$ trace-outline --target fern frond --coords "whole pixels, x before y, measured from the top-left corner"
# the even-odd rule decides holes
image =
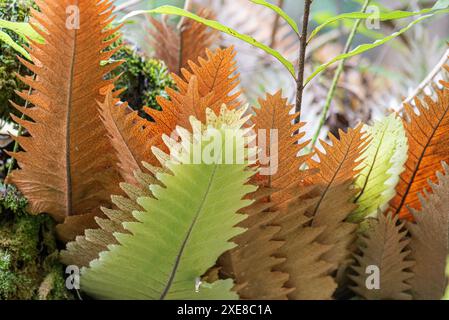
[[[289,208],[281,211],[275,222],[280,226],[280,231],[275,235],[274,239],[283,242],[283,245],[277,250],[276,254],[281,257],[285,257],[285,261],[274,269],[289,274],[288,280],[285,284],[285,287],[291,289],[288,295],[288,299],[301,300],[326,300],[331,299],[337,285],[331,275],[336,268],[334,264],[322,259],[332,247],[332,245],[321,244],[319,240],[323,235],[326,227],[311,227],[312,219],[307,212],[317,204],[318,198],[306,199],[310,190],[304,188],[298,192],[298,200],[289,203]]]
[[[144,111],[156,122],[151,122],[140,118],[134,113],[129,113],[125,104],[116,107],[114,98],[108,97],[104,103],[100,103],[101,117],[120,161],[120,172],[125,181],[132,182],[134,178],[134,170],[139,167],[142,169],[140,162],[144,161],[155,166],[159,163],[154,154],[150,151],[151,146],[155,146],[166,152],[169,150],[162,140],[162,135],[172,135],[175,131],[176,126],[190,128],[189,116],[194,116],[203,122],[206,120],[205,113],[206,108],[211,107],[215,113],[219,112],[223,103],[232,102],[236,107],[236,95],[228,95],[234,88],[234,82],[239,80],[233,76],[234,69],[232,60],[235,54],[232,48],[223,50],[219,49],[213,53],[208,51],[209,60],[202,66],[196,69],[198,74],[209,73],[218,75],[220,82],[204,87],[196,75],[189,76],[188,81],[176,76],[176,84],[180,91],[167,88],[168,98],[158,97],[158,101],[163,111],[156,110],[145,106]],[[217,91],[222,93],[217,95]]]
[[[101,61],[108,60],[116,50],[105,51],[117,38],[109,39],[120,28],[108,29],[112,14],[113,7],[109,1],[89,0],[69,1],[65,3],[76,5],[79,9],[79,28],[70,29],[66,27],[66,6],[57,1],[47,1],[37,0],[40,11],[32,10],[31,26],[46,40],[44,44],[31,41],[29,51],[33,63],[22,60],[23,65],[35,73],[36,78],[21,77],[33,90],[30,96],[26,91],[18,94],[34,105],[31,109],[13,105],[34,121],[28,121],[14,117],[15,121],[23,126],[32,136],[15,138],[26,152],[12,153],[21,168],[15,171],[9,176],[8,181],[15,184],[30,202],[30,211],[34,213],[47,212],[60,223],[64,221],[66,217],[97,212],[100,205],[109,206],[109,195],[113,192],[118,192],[119,175],[114,165],[117,161],[114,155],[99,116],[96,100],[103,100],[104,89],[112,84],[114,80],[104,80],[104,76],[122,62],[117,62],[101,67]],[[82,224],[69,227],[80,232],[85,228]],[[84,218],[70,220],[77,222],[85,221]]]
[[[363,160],[362,155],[369,141],[369,136],[362,132],[362,123],[353,129],[348,129],[347,133],[340,130],[340,140],[330,134],[331,145],[322,141],[323,152],[315,150],[319,160],[309,160],[310,169],[319,169],[318,174],[308,177],[308,183],[318,187],[315,195],[318,199],[315,205],[309,210],[308,214],[313,217],[311,227],[325,227],[324,231],[318,238],[319,243],[333,246],[322,258],[334,264],[336,268],[350,258],[349,246],[354,242],[357,224],[347,222],[348,217],[358,206],[351,201],[357,192],[353,187],[356,175],[361,171],[360,165]]]
[[[348,276],[357,284],[350,288],[356,293],[365,299],[372,300],[409,300],[413,298],[409,292],[411,286],[405,282],[410,280],[413,276],[409,269],[413,266],[414,262],[409,259],[410,251],[406,248],[410,241],[407,237],[407,232],[404,222],[399,223],[398,216],[379,214],[376,220],[372,218],[367,220],[369,226],[359,237],[359,243],[358,247],[360,252],[353,255],[358,263],[352,267],[356,274]],[[368,277],[373,274],[368,272],[370,265],[379,268],[379,274],[376,274],[379,280],[379,288],[368,288],[367,283]]]
[[[164,61],[165,64],[170,72],[180,74],[180,57],[181,53],[180,42],[180,37],[176,29],[168,23],[168,17],[163,17],[160,21],[153,17],[149,17],[149,21],[154,29],[149,29],[149,42],[154,50],[154,58]]]
[[[133,184],[137,183],[134,172],[142,169],[142,162],[147,161],[151,162],[153,155],[151,152],[152,143],[150,129],[151,123],[139,116],[137,112],[128,107],[127,102],[117,105],[111,90],[109,90],[103,103],[99,103],[99,108],[102,122],[106,128],[112,145],[116,152],[119,162],[119,166],[120,172],[124,181]]]
[[[401,174],[399,183],[396,188],[396,195],[390,202],[390,210],[395,213],[400,215],[401,218],[411,218],[410,213],[407,207],[413,208],[419,210],[421,205],[418,195],[423,189],[427,188],[427,179],[435,181],[437,169],[439,170],[441,161],[449,161],[449,150],[447,146],[449,142],[449,87],[436,90],[437,98],[434,102],[430,97],[425,97],[424,100],[415,99],[417,113],[410,104],[405,104],[405,112],[408,119],[403,121],[409,143],[408,158],[405,164],[406,170]]]
[[[266,199],[273,193],[273,189],[261,187],[254,193],[248,195],[248,199],[254,200],[254,204],[243,209],[241,213],[246,214],[248,217],[237,226],[247,229],[247,231],[232,239],[238,246],[228,251],[221,256],[218,263],[221,276],[225,278],[232,278],[235,282],[234,290],[238,293],[241,299],[282,300],[287,299],[287,294],[293,290],[283,287],[289,277],[287,273],[273,269],[286,259],[274,256],[284,242],[273,240],[275,236],[281,229],[272,223],[278,212],[272,210],[273,203]]]
[[[288,203],[296,199],[300,184],[306,175],[305,171],[300,171],[300,167],[306,160],[307,156],[297,157],[298,153],[307,143],[297,144],[298,140],[303,137],[304,133],[296,133],[304,124],[291,125],[296,116],[288,114],[292,108],[282,96],[281,90],[273,95],[267,94],[266,98],[259,100],[261,108],[255,109],[254,130],[259,134],[259,148],[263,142],[266,146],[266,150],[260,150],[259,165],[266,171],[263,175],[259,174],[253,178],[252,182],[260,186],[258,193],[254,195],[255,204],[244,211],[250,216],[239,225],[249,230],[233,240],[239,245],[224,255],[220,260],[221,271],[223,275],[234,278],[237,285],[241,284],[238,290],[239,295],[246,299],[287,299],[287,295],[294,289],[285,287],[285,283],[288,279],[288,274],[282,270],[273,270],[286,259],[276,254],[278,254],[285,241],[275,239],[280,230],[278,219],[280,209],[288,208]],[[267,159],[271,158],[271,162],[260,163],[261,156]]]
[[[293,124],[294,120],[298,118],[299,114],[289,114],[293,106],[287,103],[287,99],[282,97],[282,92],[280,91],[273,95],[267,94],[265,99],[259,99],[260,109],[254,109],[255,115],[253,120],[260,139],[266,139],[267,150],[262,150],[265,154],[259,156],[259,162],[264,157],[270,157],[272,161],[268,164],[259,164],[264,167],[269,166],[271,170],[270,174],[260,175],[258,177],[259,184],[275,189],[275,193],[269,199],[274,202],[276,209],[287,208],[288,202],[296,198],[297,190],[303,181],[310,172],[306,170],[300,170],[301,166],[310,159],[310,155],[306,155],[298,156],[298,153],[307,146],[308,141],[298,143],[306,134],[301,130],[306,124],[301,122]],[[265,132],[265,137],[261,135]]]
[[[191,19],[186,19],[178,29],[175,25],[169,25],[166,17],[160,21],[150,16],[150,23],[154,26],[154,30],[150,30],[150,34],[152,38],[152,46],[155,50],[155,57],[165,62],[169,70],[175,74],[180,75],[183,68],[189,68],[188,61],[197,61],[198,57],[206,58],[206,49],[212,49],[214,44],[218,42],[220,36],[219,32]],[[214,19],[215,15],[210,9],[202,8],[198,11],[197,15],[206,19]]]
[[[225,104],[232,110],[241,105],[237,101],[238,93],[232,93],[238,83],[238,76],[234,75],[235,69],[233,60],[235,53],[231,47],[227,49],[218,49],[214,52],[207,51],[208,60],[204,60],[200,59],[201,67],[191,63],[192,69],[196,71],[192,74],[186,71],[185,81],[182,77],[174,76],[178,91],[167,88],[168,98],[158,97],[158,102],[163,111],[156,110],[147,107],[143,109],[156,122],[148,124],[148,135],[152,139],[151,144],[165,151],[168,151],[162,140],[162,134],[171,135],[177,126],[190,128],[189,117],[194,116],[202,122],[205,122],[205,111],[207,107],[211,108],[213,112],[218,113],[222,105]],[[157,165],[157,160],[153,157],[147,160],[150,164]],[[216,79],[201,78],[206,74]],[[227,103],[231,103],[230,107]]]
[[[404,170],[404,164],[407,158],[407,141],[401,119],[399,119],[394,113],[380,121],[375,122],[373,126],[365,126],[365,130],[372,138],[368,146],[362,155],[363,159],[363,169],[358,175],[356,181],[356,187],[360,189],[354,201],[359,207],[349,216],[348,221],[355,222],[361,222],[364,218],[376,216],[379,209],[382,213],[388,205],[388,202],[395,196],[395,188],[399,180],[399,176]]]
[[[85,230],[84,236],[76,236],[76,241],[68,242],[65,250],[61,251],[60,256],[61,261],[67,265],[76,265],[80,267],[88,267],[90,262],[98,258],[100,252],[107,250],[108,245],[118,243],[114,235],[116,233],[127,233],[122,224],[123,222],[136,221],[132,213],[137,210],[140,211],[144,209],[136,202],[139,197],[148,197],[152,195],[148,187],[149,185],[156,184],[158,180],[154,176],[156,173],[150,165],[144,164],[147,168],[135,173],[136,184],[121,183],[120,187],[124,192],[125,196],[112,196],[111,200],[115,207],[114,209],[102,208],[106,218],[95,217],[97,226]]]
[[[221,104],[226,104],[230,109],[234,109],[240,106],[239,97],[241,92],[237,90],[239,83],[239,75],[236,71],[237,69],[235,60],[236,52],[233,46],[225,49],[217,49],[213,51],[206,49],[206,58],[199,58],[197,63],[189,61],[189,69],[182,69],[182,75],[185,81],[181,81],[175,74],[174,78],[181,93],[186,92],[189,81],[192,76],[198,77],[198,89],[201,96],[207,96],[210,92],[214,93],[211,99],[210,107],[214,112],[218,112]]]
[[[446,267],[446,260],[449,252],[449,167],[446,163],[443,163],[444,173],[439,172],[435,173],[438,180],[436,184],[429,182],[430,192],[425,190],[423,194],[418,196],[421,202],[422,210],[411,209],[413,219],[417,223],[409,222],[407,226],[411,234],[411,239],[410,246],[413,260],[416,262],[412,269],[414,276],[410,281],[413,298],[419,300],[428,299],[433,300],[442,298],[445,292],[447,281],[445,273]]]

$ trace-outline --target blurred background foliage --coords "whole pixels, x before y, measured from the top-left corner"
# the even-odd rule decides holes
[[[369,122],[380,117],[391,110],[400,110],[404,100],[417,90],[442,57],[447,49],[449,22],[446,15],[440,15],[424,21],[396,39],[380,47],[346,61],[344,71],[339,81],[320,137],[324,139],[329,131],[336,134],[339,128],[353,126],[360,121]],[[246,0],[193,0],[193,8],[204,6],[213,9],[218,21],[239,31],[253,36],[257,40],[274,48],[294,62],[298,55],[299,45],[297,39],[289,27],[270,10]],[[296,88],[294,81],[281,64],[262,51],[224,34],[221,46],[235,45],[238,53],[237,60],[245,99],[252,104],[257,104],[257,98],[267,91],[272,93],[280,88],[293,104]],[[311,42],[307,52],[306,75],[310,74],[315,67],[328,61],[342,52],[348,35],[353,25],[354,20],[344,20],[330,25]],[[335,64],[315,79],[305,90],[302,119],[308,122],[308,139],[316,131],[323,108],[337,65]],[[315,0],[312,5],[311,30],[328,18],[343,13],[360,11],[363,0]],[[363,22],[358,29],[352,47],[382,38],[407,25],[413,18],[381,22],[378,29],[373,29]],[[139,46],[142,51],[151,56],[154,49],[149,46],[148,35],[144,30],[150,27],[146,17],[138,16],[127,22],[124,33],[127,39]],[[383,11],[399,10],[414,11],[432,7],[436,0],[378,0],[369,3]],[[119,17],[135,10],[151,9],[163,4],[169,4],[182,7],[185,1],[155,1],[119,0],[117,4]],[[270,0],[272,4],[280,5],[300,25],[302,19],[303,1],[293,0]],[[438,74],[432,79],[435,84],[445,74]],[[429,94],[431,86],[427,86],[424,91]]]

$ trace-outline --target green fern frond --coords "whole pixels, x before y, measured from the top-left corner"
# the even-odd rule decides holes
[[[375,122],[373,126],[365,126],[365,131],[372,136],[372,140],[362,156],[364,167],[356,179],[356,187],[361,190],[355,199],[355,203],[359,206],[349,218],[350,222],[359,222],[368,217],[376,216],[379,208],[382,212],[395,194],[395,187],[399,180],[399,176],[404,169],[404,164],[407,158],[407,140],[402,122],[394,113],[380,121]]]
[[[201,277],[213,265],[221,254],[235,246],[230,240],[245,230],[234,226],[247,217],[237,212],[252,203],[243,199],[246,195],[255,191],[256,187],[246,184],[255,171],[248,168],[248,157],[252,151],[247,144],[254,138],[248,134],[249,129],[236,128],[235,121],[238,117],[238,126],[242,125],[241,112],[235,117],[222,108],[222,114],[217,118],[209,117],[207,128],[192,117],[191,121],[193,134],[182,128],[176,128],[180,138],[179,142],[166,136],[164,140],[171,151],[170,156],[155,148],[154,152],[166,169],[155,174],[160,184],[149,185],[152,195],[136,198],[143,211],[132,211],[136,221],[124,222],[123,226],[127,233],[113,233],[119,244],[112,244],[86,267],[82,268],[81,289],[94,298],[105,299],[235,299],[239,297],[232,290],[233,280],[219,280],[211,284],[198,285]],[[229,159],[229,152],[235,153],[238,145],[245,147],[244,163],[238,164],[228,164],[224,161]],[[200,150],[212,163],[202,160],[196,164],[191,162],[195,159],[195,150]],[[221,152],[211,151],[211,146],[221,146]],[[230,127],[233,139],[225,138]]]

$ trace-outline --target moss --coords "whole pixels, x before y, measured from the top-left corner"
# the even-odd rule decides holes
[[[126,88],[126,90],[121,97],[125,102],[126,100],[134,110],[141,110],[144,105],[159,110],[160,108],[156,100],[157,95],[169,98],[165,90],[166,87],[175,88],[175,84],[167,68],[163,62],[155,59],[147,59],[129,45],[126,45],[113,56],[113,60],[123,60],[127,61],[114,71],[111,76],[117,76],[121,74],[120,78],[116,83],[117,89]],[[149,119],[147,114],[143,112],[138,112],[141,116]]]
[[[58,260],[58,253],[54,230],[55,222],[47,215],[31,216],[26,211],[27,201],[17,191],[13,186],[0,184],[0,299],[69,299],[73,296],[65,289],[65,281],[63,275],[63,267]]]
[[[15,89],[20,91],[26,89],[26,85],[19,81],[15,74],[19,72],[24,75],[30,75],[29,71],[25,70],[21,67],[19,62],[16,57],[17,52],[3,42],[0,42],[0,119],[9,120],[9,114],[13,113],[20,116],[20,114],[9,104],[9,100],[13,100],[17,103],[21,104],[25,103],[14,93]],[[34,1],[30,0],[22,0],[20,1],[15,0],[0,4],[0,18],[9,21],[27,21],[31,7],[34,6]],[[20,45],[25,46],[25,41],[17,36],[16,34],[7,30],[3,30],[7,33]]]

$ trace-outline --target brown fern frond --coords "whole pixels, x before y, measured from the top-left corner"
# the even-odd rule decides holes
[[[418,194],[427,188],[430,191],[427,184],[428,179],[435,181],[437,169],[439,170],[441,161],[449,161],[449,149],[447,148],[449,141],[449,86],[446,88],[436,90],[437,99],[434,102],[430,97],[426,97],[422,100],[416,98],[415,101],[417,113],[411,104],[405,104],[405,114],[408,119],[404,119],[404,123],[409,145],[407,162],[405,164],[405,171],[401,174],[399,183],[396,188],[396,196],[390,201],[390,210],[402,218],[412,218],[407,207],[413,208],[419,210],[421,205]]]
[[[242,210],[241,213],[249,216],[238,226],[248,230],[232,240],[239,246],[222,255],[218,261],[221,276],[225,278],[230,278],[234,279],[235,285],[234,289],[242,299],[282,300],[287,299],[287,294],[292,290],[283,286],[288,279],[288,274],[280,271],[275,271],[274,268],[285,260],[284,258],[275,257],[274,254],[283,245],[282,241],[273,240],[274,236],[278,233],[280,228],[272,223],[273,220],[279,213],[270,210],[274,203],[266,201],[273,191],[271,189],[263,187],[248,197],[256,203]]]
[[[197,77],[192,77],[189,81],[186,92],[179,92],[175,90],[167,88],[169,98],[159,97],[157,98],[162,110],[161,111],[147,107],[143,110],[154,119],[155,123],[148,123],[146,131],[148,144],[156,147],[167,153],[168,149],[162,138],[163,134],[170,136],[175,133],[176,126],[180,126],[186,128],[190,128],[189,116],[194,116],[201,121],[205,121],[205,111],[208,106],[214,92],[211,92],[205,96],[201,96],[198,90],[198,81]],[[150,154],[146,161],[153,165],[157,165],[159,162],[153,154]]]
[[[269,164],[273,170],[270,174],[260,175],[257,178],[259,184],[275,189],[276,191],[270,198],[277,209],[286,209],[288,202],[296,198],[297,190],[310,171],[306,170],[300,170],[301,166],[310,159],[310,155],[297,156],[299,152],[308,145],[308,141],[298,143],[306,134],[300,130],[304,127],[305,123],[293,124],[294,120],[298,118],[299,113],[293,114],[289,114],[293,106],[287,103],[287,99],[282,97],[282,92],[278,91],[275,95],[266,94],[266,99],[259,99],[260,109],[255,109],[255,114],[253,120],[260,139],[270,140],[265,142],[268,147],[266,153],[259,156],[259,162],[262,158],[271,157],[272,163]],[[260,164],[265,167],[267,164]],[[260,151],[265,153],[265,149]],[[267,142],[271,142],[270,146]]]
[[[235,74],[235,63],[234,58],[236,53],[232,47],[225,49],[218,49],[213,52],[207,50],[207,60],[199,59],[199,66],[192,62],[191,63],[193,74],[183,68],[184,78],[173,75],[179,92],[168,88],[167,91],[170,98],[158,97],[158,102],[163,112],[149,108],[145,109],[148,114],[154,118],[156,122],[168,127],[173,128],[173,120],[178,125],[185,125],[190,126],[187,118],[191,115],[197,116],[200,121],[204,121],[205,117],[205,107],[208,107],[218,114],[223,103],[230,109],[234,109],[241,105],[238,101],[239,92],[233,92],[238,84],[238,74]]]
[[[203,24],[191,19],[185,19],[180,28],[181,30],[181,49],[182,47],[181,61],[179,71],[183,68],[188,68],[189,64],[189,61],[196,61],[200,58],[206,58],[206,49],[211,49],[219,42],[220,36],[219,31],[210,28]],[[212,10],[208,8],[201,8],[197,11],[197,15],[203,18],[215,21],[216,17]]]
[[[354,176],[362,170],[358,167],[361,162],[361,153],[367,146],[369,137],[362,132],[363,124],[360,124],[353,129],[350,127],[346,133],[339,129],[339,139],[329,133],[330,144],[321,141],[324,152],[318,149],[314,149],[319,160],[313,160],[307,161],[311,169],[318,169],[318,174],[311,176],[307,181],[312,184],[320,185],[325,189],[329,187],[341,184],[353,179]],[[319,208],[318,206],[313,213],[315,215]],[[322,193],[322,198],[325,198],[326,193]]]
[[[151,151],[151,147],[156,146],[167,153],[168,149],[161,139],[163,134],[171,136],[177,126],[189,128],[190,124],[189,120],[190,116],[194,116],[201,121],[205,121],[205,110],[212,105],[212,100],[216,101],[216,106],[221,105],[226,102],[233,101],[227,94],[233,90],[233,86],[226,89],[226,84],[220,83],[210,87],[210,92],[201,87],[197,76],[190,76],[187,81],[177,76],[175,80],[180,91],[167,88],[168,98],[158,97],[158,102],[162,108],[162,112],[145,106],[144,110],[155,122],[150,122],[139,117],[135,113],[129,112],[126,103],[119,106],[115,105],[115,99],[110,96],[106,98],[105,102],[100,104],[101,117],[107,129],[113,145],[120,160],[119,168],[122,176],[128,183],[133,183],[135,170],[141,166],[142,160],[157,166],[159,162]],[[219,49],[215,53],[209,52],[210,61],[216,62],[223,59],[224,63],[220,65],[214,64],[212,68],[208,63],[199,68],[199,73],[216,73],[234,79],[233,72],[233,62],[227,60],[233,58],[233,48],[223,50]],[[203,90],[204,96],[199,90]],[[219,96],[215,94],[221,92]],[[232,81],[228,83],[232,85]]]
[[[348,129],[347,133],[340,130],[338,139],[331,134],[329,136],[332,144],[321,142],[324,152],[316,150],[319,161],[313,159],[308,162],[311,169],[319,169],[318,173],[309,177],[307,182],[317,187],[316,195],[318,198],[317,204],[308,213],[313,219],[311,225],[315,227],[326,227],[325,232],[319,237],[319,241],[324,244],[333,245],[332,249],[327,252],[324,259],[332,263],[340,264],[350,257],[350,253],[348,248],[353,242],[357,225],[345,221],[348,216],[356,207],[351,200],[357,191],[353,189],[353,182],[358,172],[360,172],[361,156],[368,143],[368,137],[362,133],[362,124],[359,124],[355,129]]]
[[[406,248],[410,241],[407,235],[407,231],[405,228],[405,222],[399,223],[398,216],[379,214],[377,219],[368,219],[368,229],[359,235],[359,252],[354,255],[354,257],[358,263],[351,268],[355,271],[356,275],[348,275],[355,282],[355,286],[350,287],[353,291],[365,299],[372,300],[409,300],[413,298],[409,292],[411,287],[407,282],[414,276],[409,270],[415,263],[409,259],[410,251]],[[367,281],[371,273],[367,273],[368,267],[373,266],[379,268],[379,288],[367,288]]]
[[[416,262],[412,269],[414,276],[409,282],[412,288],[412,294],[414,299],[421,300],[433,300],[442,298],[447,286],[447,280],[445,275],[446,263],[449,251],[449,167],[446,163],[443,163],[444,173],[436,172],[437,181],[436,185],[429,180],[430,192],[425,189],[424,193],[419,195],[422,210],[411,209],[413,218],[416,223],[408,222],[407,226],[411,234],[411,240],[410,245],[412,257]]]
[[[153,117],[158,125],[161,124],[165,125],[171,128],[174,128],[171,122],[176,121],[176,125],[187,127],[190,127],[189,118],[190,116],[194,116],[202,122],[205,120],[205,109],[210,105],[213,94],[212,90],[203,95],[199,91],[199,78],[195,76],[190,78],[185,91],[176,91],[172,89],[166,89],[170,99],[162,97],[158,97],[158,101],[163,111],[163,112],[153,109],[145,109],[147,113]],[[180,83],[178,80],[176,84]]]
[[[324,260],[323,256],[328,253],[332,246],[320,243],[319,239],[322,237],[326,227],[317,227],[311,226],[312,221],[312,217],[307,215],[308,210],[316,205],[318,198],[307,198],[311,190],[304,188],[298,188],[298,199],[289,203],[288,209],[282,210],[275,221],[280,227],[280,231],[275,235],[275,239],[284,243],[282,247],[276,252],[276,256],[285,257],[285,261],[274,269],[287,273],[290,276],[284,286],[292,290],[288,295],[288,299],[301,300],[330,300],[337,287],[337,284],[330,274],[336,269],[335,264]]]
[[[160,20],[153,17],[149,17],[149,21],[154,28],[154,30],[151,29],[148,31],[150,35],[150,43],[154,49],[154,57],[164,62],[170,72],[179,74],[180,70],[179,55],[180,57],[180,37],[176,29],[172,26],[168,24],[168,17],[166,16]]]
[[[283,240],[274,240],[280,230],[277,220],[279,216],[279,210],[288,208],[288,203],[296,199],[300,185],[306,174],[300,167],[306,160],[307,156],[297,157],[298,152],[308,143],[298,144],[298,140],[303,137],[304,133],[296,133],[304,124],[292,124],[297,115],[288,114],[292,108],[282,96],[282,92],[280,91],[273,95],[267,94],[265,99],[259,99],[261,109],[254,109],[256,115],[253,117],[254,129],[258,134],[258,146],[265,144],[266,148],[259,153],[259,164],[264,168],[264,174],[259,173],[251,182],[260,186],[255,203],[244,212],[250,216],[238,226],[249,230],[233,240],[238,246],[226,254],[220,259],[221,273],[234,279],[237,285],[241,285],[237,291],[242,298],[249,299],[287,299],[289,294],[294,289],[285,287],[288,276],[286,272],[274,269],[286,259],[276,255],[284,244]],[[262,157],[267,160],[271,158],[271,162],[261,160]]]
[[[37,0],[40,11],[32,10],[32,26],[45,40],[45,45],[31,41],[29,51],[34,64],[22,60],[23,64],[36,74],[36,79],[29,77],[22,78],[33,90],[31,94],[19,93],[23,97],[31,102],[34,106],[30,108],[16,107],[34,121],[21,120],[15,117],[16,121],[30,133],[31,137],[16,138],[25,151],[12,154],[18,161],[20,168],[12,173],[8,181],[15,184],[28,199],[32,213],[48,212],[59,222],[63,222],[65,217],[98,212],[100,205],[109,206],[109,194],[117,192],[119,176],[114,165],[117,161],[111,150],[105,129],[101,122],[96,100],[103,100],[103,90],[112,84],[113,80],[104,80],[104,76],[122,62],[113,63],[101,68],[101,62],[110,58],[114,51],[106,51],[108,47],[117,38],[109,39],[119,28],[109,29],[113,7],[109,1],[92,0],[52,1]],[[66,27],[67,14],[66,5],[76,5],[79,10],[79,28],[70,29]]]
[[[186,19],[179,29],[174,25],[169,24],[166,16],[160,21],[150,16],[150,23],[154,26],[154,30],[150,30],[151,40],[152,46],[155,50],[155,57],[165,62],[169,70],[175,74],[180,75],[183,68],[189,68],[189,61],[196,61],[200,57],[205,59],[206,49],[211,49],[219,38],[219,32],[191,19]],[[206,19],[214,19],[216,15],[209,9],[205,8],[201,8],[197,14]]]
[[[99,102],[100,113],[102,121],[108,132],[111,143],[115,150],[119,161],[119,166],[120,172],[124,181],[131,184],[137,183],[134,172],[141,170],[143,161],[150,161],[154,157],[151,151],[151,130],[149,127],[151,123],[139,116],[137,112],[128,107],[128,103],[117,104],[117,100],[113,98],[113,92],[109,90],[103,103]]]

